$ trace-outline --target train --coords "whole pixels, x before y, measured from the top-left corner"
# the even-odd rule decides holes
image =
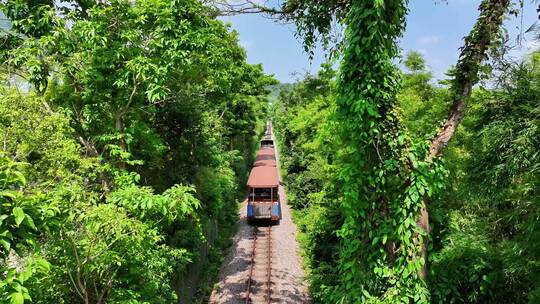
[[[260,142],[260,148],[257,153],[256,157],[247,182],[248,193],[247,198],[247,218],[250,223],[262,220],[268,220],[274,223],[279,223],[282,217],[281,210],[281,205],[279,193],[279,188],[280,184],[276,158],[275,148],[271,122],[267,122],[266,131]]]

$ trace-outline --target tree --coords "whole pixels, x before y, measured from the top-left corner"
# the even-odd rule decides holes
[[[409,88],[416,92],[420,93],[418,97],[421,99],[416,101],[426,102],[430,98],[434,91],[430,84],[432,77],[432,73],[428,71],[427,72],[424,57],[418,52],[413,51],[406,54],[404,63],[409,72],[404,74],[403,88],[401,94],[403,94],[403,91],[407,91]]]
[[[509,10],[510,0],[484,0],[480,5],[480,15],[475,25],[468,36],[465,39],[465,44],[461,51],[451,89],[453,95],[453,103],[449,112],[448,118],[440,131],[431,141],[427,160],[430,161],[441,154],[443,150],[454,135],[457,127],[463,118],[465,106],[471,95],[473,85],[478,82],[480,65],[486,57],[488,48],[494,43],[499,33],[504,17]],[[427,209],[427,199],[424,199],[424,206],[422,207],[418,222],[422,229],[429,233],[430,229],[429,222],[429,217]],[[427,242],[424,246],[424,259],[427,259]],[[427,276],[427,265],[423,270],[423,277]]]
[[[425,61],[421,53],[415,51],[411,51],[406,54],[404,62],[405,67],[411,72],[413,73],[417,73],[425,70],[426,66]]]
[[[538,284],[536,268],[530,266],[538,263],[538,234],[536,218],[538,214],[538,153],[538,129],[533,117],[537,117],[538,109],[537,101],[539,73],[538,54],[533,54],[515,62],[509,61],[508,69],[488,80],[502,86],[487,88],[480,86],[474,89],[468,104],[467,112],[444,156],[450,173],[446,190],[430,202],[433,224],[433,248],[430,255],[430,282],[433,302],[481,303],[496,302],[500,299],[514,303],[533,303],[538,301]]]

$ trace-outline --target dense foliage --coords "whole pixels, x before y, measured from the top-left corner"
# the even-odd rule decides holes
[[[98,1],[40,1],[12,0],[0,2],[0,10],[12,20],[12,28],[1,32],[0,142],[1,256],[0,296],[2,302],[67,303],[170,303],[190,297],[179,293],[179,283],[188,271],[204,272],[198,275],[203,282],[215,267],[190,268],[192,264],[210,259],[219,262],[221,250],[233,229],[239,185],[245,179],[263,122],[266,105],[267,86],[275,81],[263,73],[261,66],[247,64],[244,50],[239,45],[237,35],[221,22],[210,17],[206,8],[196,0]]]
[[[475,89],[468,114],[443,160],[450,174],[444,182],[445,191],[433,197],[430,211],[433,229],[429,279],[426,285],[431,303],[534,303],[538,302],[539,274],[538,221],[539,157],[538,110],[539,53],[534,53],[486,83],[500,83],[497,87]],[[274,107],[275,124],[281,146],[285,179],[291,205],[297,210],[296,215],[301,231],[301,241],[305,258],[310,269],[311,291],[317,303],[327,303],[334,292],[333,287],[342,283],[342,278],[338,271],[340,243],[336,233],[346,219],[341,211],[341,192],[335,178],[339,163],[335,161],[336,140],[333,134],[332,116],[335,109],[335,79],[332,72],[326,68],[319,75],[309,76],[281,95],[279,101]],[[445,85],[434,85],[421,56],[417,53],[409,53],[403,61],[407,70],[402,76],[402,86],[397,96],[402,120],[414,140],[420,141],[431,138],[437,130],[437,122],[442,122],[451,101],[449,88]]]
[[[338,284],[338,276],[335,265],[339,257],[338,240],[334,232],[342,225],[343,219],[339,211],[339,188],[334,184],[336,168],[334,163],[336,138],[333,134],[334,124],[329,118],[335,110],[335,84],[333,79],[335,74],[327,64],[316,76],[309,75],[303,80],[294,85],[292,89],[282,91],[279,100],[272,106],[272,117],[280,151],[280,157],[288,198],[288,204],[294,208],[297,222],[301,231],[300,240],[304,255],[304,260],[310,270],[311,293],[316,303],[326,302],[327,286],[334,286]]]
[[[487,54],[487,50],[496,44],[504,16],[509,12],[510,0],[483,0],[479,7],[480,15],[464,42],[448,92],[451,104],[441,128],[435,123],[430,141],[419,135],[412,135],[402,120],[397,100],[401,79],[394,62],[399,52],[397,41],[403,33],[407,8],[407,0],[365,2],[355,1],[332,2],[288,1],[283,7],[284,18],[292,18],[297,24],[299,33],[308,49],[312,44],[315,32],[327,38],[332,27],[331,20],[337,20],[344,29],[344,36],[341,42],[340,66],[335,88],[335,110],[327,117],[335,123],[325,127],[334,129],[334,154],[326,161],[334,167],[335,174],[331,182],[339,194],[333,205],[337,205],[340,216],[335,225],[339,244],[334,264],[334,282],[320,286],[321,302],[381,303],[428,303],[430,299],[428,280],[428,247],[431,229],[428,209],[430,198],[442,188],[445,171],[438,158],[453,137],[464,116],[464,110],[469,101],[473,86],[478,82],[480,67]],[[411,54],[405,63],[418,73],[423,67],[418,54]],[[428,100],[433,93],[427,84],[414,88],[423,99]],[[405,79],[405,85],[422,84],[421,73]],[[284,146],[289,143],[285,132]],[[419,115],[423,113],[409,109]]]
[[[503,85],[493,89],[480,88],[475,92],[469,115],[460,131],[456,142],[450,146],[446,158],[451,174],[446,192],[434,201],[435,241],[432,259],[433,285],[433,297],[440,303],[454,302],[493,303],[536,303],[540,300],[539,295],[540,282],[538,268],[540,261],[538,242],[539,206],[539,149],[540,145],[538,133],[539,123],[538,84],[540,80],[539,52],[535,52],[521,62],[515,63],[497,79]]]
[[[192,299],[182,279],[193,274],[200,283],[207,282],[233,227],[239,186],[245,179],[263,122],[269,88],[283,93],[270,97],[290,202],[296,210],[314,301],[320,303],[533,303],[540,301],[539,209],[540,169],[539,139],[540,53],[506,66],[486,81],[492,86],[477,86],[489,48],[499,45],[501,24],[511,7],[511,0],[481,0],[479,18],[464,41],[458,61],[448,80],[435,86],[421,54],[412,51],[402,60],[407,71],[401,73],[395,63],[400,54],[398,42],[405,28],[408,0],[342,1],[288,0],[271,9],[247,0],[256,10],[294,23],[308,53],[320,39],[327,47],[337,41],[329,57],[341,60],[337,73],[326,63],[317,75],[310,75],[296,84],[278,84],[257,65],[249,65],[235,33],[214,17],[218,12],[203,5],[212,0],[59,0],[0,0],[0,12],[10,20],[10,28],[0,30],[0,299],[1,303],[170,303]]]

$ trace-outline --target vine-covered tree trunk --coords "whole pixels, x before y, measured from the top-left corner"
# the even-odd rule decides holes
[[[455,77],[452,84],[451,91],[453,95],[453,101],[446,121],[438,133],[431,142],[428,157],[429,162],[440,155],[455,133],[459,124],[463,118],[467,102],[471,95],[473,86],[478,82],[479,69],[482,62],[486,57],[488,49],[495,40],[501,29],[502,23],[510,5],[510,0],[483,0],[479,7],[480,14],[475,25],[469,34],[465,39],[465,43],[461,50],[458,62],[456,66]],[[428,198],[425,197],[423,206],[418,220],[418,224],[426,233],[430,233],[428,206]],[[424,264],[420,275],[425,278],[428,271],[427,264]],[[425,241],[423,250],[424,260],[427,260],[427,249],[428,243]]]
[[[439,132],[431,142],[429,154],[430,159],[440,155],[455,133],[457,128],[463,117],[466,104],[472,92],[472,88],[478,81],[478,74],[481,63],[486,57],[487,50],[499,34],[504,17],[509,8],[510,0],[483,0],[479,7],[480,15],[475,25],[469,34],[465,39],[465,43],[461,50],[458,62],[456,66],[455,75],[451,90],[453,94],[453,103],[450,110],[448,118]]]
[[[407,1],[397,0],[389,1],[352,1],[349,13],[345,20],[346,32],[344,44],[344,55],[338,80],[337,119],[341,128],[340,136],[342,149],[340,178],[343,185],[342,211],[346,221],[339,232],[342,247],[340,261],[341,281],[333,295],[333,301],[341,301],[349,303],[366,303],[378,301],[389,303],[428,303],[428,294],[425,282],[417,276],[423,264],[419,261],[424,236],[415,224],[422,205],[422,199],[429,185],[424,173],[420,170],[406,134],[400,122],[397,112],[396,96],[400,81],[398,69],[392,62],[398,55],[397,39],[403,34]]]
[[[432,161],[448,143],[463,116],[464,107],[474,85],[478,80],[478,70],[488,48],[498,33],[509,4],[509,0],[484,0],[480,6],[480,16],[470,35],[466,38],[457,67],[457,73],[453,86],[454,102],[447,122],[438,136],[434,139],[426,160],[421,162],[425,153],[412,147],[406,131],[402,126],[397,115],[396,96],[399,79],[397,70],[392,61],[398,54],[396,40],[402,35],[407,1],[397,0],[381,1],[352,1],[348,15],[345,20],[346,32],[344,44],[344,55],[338,82],[337,119],[341,124],[342,158],[342,170],[339,177],[344,185],[342,206],[345,222],[339,234],[342,240],[341,268],[342,278],[341,285],[334,294],[335,299],[358,303],[382,300],[389,303],[429,303],[429,294],[425,279],[427,275],[427,241],[429,237],[429,215],[427,209],[428,198],[433,192],[441,171]]]

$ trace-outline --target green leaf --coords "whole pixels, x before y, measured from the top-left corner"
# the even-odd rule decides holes
[[[50,271],[50,263],[44,259],[38,259],[36,262],[36,267],[39,271],[46,272]]]
[[[4,248],[7,253],[9,251],[11,247],[11,243],[5,239],[4,238],[0,238],[0,243]]]
[[[13,304],[24,304],[24,295],[21,293],[12,293],[10,296],[11,300],[10,303]]]
[[[26,184],[26,180],[24,176],[21,172],[17,171],[12,172],[12,173],[15,177],[15,181],[19,182],[21,185],[25,185]]]
[[[37,227],[36,227],[34,222],[32,218],[28,215],[26,215],[25,218],[27,225],[34,230],[37,230]]]
[[[5,190],[0,192],[0,196],[4,197],[8,197],[12,199],[16,199],[16,192],[14,191],[9,190]]]
[[[33,270],[31,266],[26,266],[23,271],[19,273],[19,279],[21,282],[25,282],[27,280],[32,276],[33,272]]]
[[[25,214],[22,208],[18,207],[14,207],[16,208],[13,208],[13,214],[15,218],[15,222],[17,227],[21,224],[25,217]]]

